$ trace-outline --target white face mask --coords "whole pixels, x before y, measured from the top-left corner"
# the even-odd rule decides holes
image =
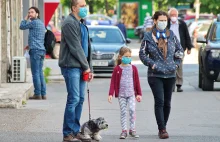
[[[164,30],[167,26],[167,21],[158,21],[157,26],[160,30]]]
[[[170,18],[172,22],[176,22],[177,21],[177,17],[172,17]]]

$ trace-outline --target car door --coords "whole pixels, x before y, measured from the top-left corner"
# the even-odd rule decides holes
[[[203,43],[201,47],[200,52],[201,58],[203,62],[203,66],[204,65],[204,61],[207,60],[205,58],[207,53],[206,50],[208,47],[209,49],[209,44],[207,43],[209,43],[213,33],[213,31],[215,24],[213,23],[211,24],[206,36],[206,43]]]

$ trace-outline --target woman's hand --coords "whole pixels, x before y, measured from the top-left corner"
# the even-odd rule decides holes
[[[136,99],[138,102],[141,102],[142,98],[142,96],[138,95],[137,94]]]
[[[112,103],[112,96],[111,94],[108,98],[108,102],[111,103]]]
[[[154,70],[156,66],[155,63],[152,67],[153,71]]]

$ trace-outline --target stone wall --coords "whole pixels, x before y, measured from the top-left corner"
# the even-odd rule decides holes
[[[23,18],[23,1],[21,0],[1,0],[0,10],[1,16],[1,29],[0,34],[1,32],[0,47],[0,51],[1,59],[0,57],[1,75],[0,82],[4,83],[7,82],[7,69],[8,71],[10,64],[11,66],[12,57],[15,56],[23,56],[23,33],[19,28],[20,22]]]

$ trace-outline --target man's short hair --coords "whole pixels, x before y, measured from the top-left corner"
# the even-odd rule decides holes
[[[76,6],[78,4],[78,0],[71,0],[71,5],[70,6],[72,12],[72,6]]]
[[[175,8],[170,8],[168,12],[169,17],[172,11],[176,11],[178,16],[178,10]]]

